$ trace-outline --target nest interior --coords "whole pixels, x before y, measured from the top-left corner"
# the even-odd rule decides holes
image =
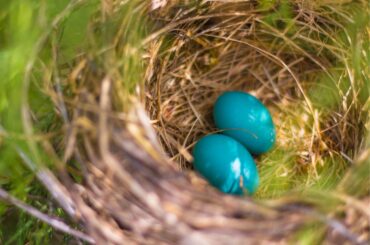
[[[147,79],[145,103],[163,148],[180,169],[191,169],[191,148],[201,136],[217,132],[212,120],[212,108],[216,99],[222,92],[230,90],[241,90],[251,93],[261,100],[271,111],[277,130],[277,145],[272,151],[257,159],[262,182],[257,196],[265,198],[276,197],[294,188],[316,187],[321,188],[331,188],[341,177],[362,143],[364,130],[361,96],[348,90],[350,86],[344,77],[346,72],[342,69],[337,75],[338,60],[346,56],[345,48],[335,43],[335,37],[341,30],[341,24],[335,21],[327,11],[325,17],[302,3],[291,5],[278,4],[274,6],[276,12],[282,12],[277,17],[265,12],[271,11],[254,2],[241,3],[215,4],[211,6],[182,10],[169,10],[163,14],[170,20],[168,33],[151,44],[150,55],[153,65]]]

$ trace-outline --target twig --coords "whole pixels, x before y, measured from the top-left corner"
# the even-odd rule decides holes
[[[24,162],[36,175],[38,179],[44,186],[53,197],[61,206],[72,218],[76,218],[76,211],[75,204],[68,193],[65,188],[47,168],[39,166],[32,162],[32,161],[20,148],[16,146],[15,148],[17,152]]]
[[[23,202],[12,196],[7,192],[4,189],[0,188],[0,199],[1,199],[15,206],[24,211],[30,215],[48,224],[54,228],[65,233],[95,245],[95,241],[90,236],[72,228],[63,222],[55,218],[49,216],[41,212],[35,208],[26,204]]]
[[[76,210],[75,205],[73,201],[63,185],[59,181],[47,168],[43,167],[43,165],[34,163],[21,148],[16,145],[12,144],[13,147],[28,168],[35,174],[38,179],[44,186],[52,196],[61,206],[72,218],[76,218]],[[0,123],[0,135],[8,136],[8,133]]]

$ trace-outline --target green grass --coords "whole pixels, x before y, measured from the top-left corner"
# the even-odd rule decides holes
[[[83,5],[64,22],[64,35],[56,34],[53,30],[49,31],[51,22],[67,5],[70,1],[26,1],[17,0],[13,1],[0,1],[0,126],[6,130],[6,134],[0,131],[0,181],[1,187],[9,191],[18,198],[51,215],[65,217],[64,213],[58,208],[51,206],[51,199],[43,187],[37,181],[33,173],[25,165],[15,151],[15,146],[24,151],[34,162],[54,167],[53,159],[42,148],[40,144],[44,138],[38,137],[26,138],[21,111],[24,104],[28,102],[33,114],[33,133],[37,135],[49,132],[57,133],[59,119],[58,119],[51,99],[45,92],[45,82],[46,70],[39,67],[51,66],[53,61],[50,48],[43,48],[51,45],[51,36],[60,36],[58,42],[62,47],[63,57],[70,60],[75,56],[77,47],[81,45],[84,36],[82,30],[86,30],[90,15],[95,11],[97,6]],[[47,244],[53,239],[54,229],[22,212],[0,202],[0,236],[4,244]],[[33,58],[38,69],[34,69],[31,74],[32,81],[28,93],[28,101],[23,101],[24,79],[26,66]],[[40,53],[35,53],[40,37],[47,34],[47,38]]]
[[[327,7],[319,6],[321,10],[331,12],[331,16],[346,27],[332,34],[331,40],[313,36],[313,40],[321,41],[322,45],[326,44],[331,45],[340,51],[329,49],[325,52],[334,52],[328,56],[334,55],[338,57],[335,66],[330,68],[327,73],[319,73],[308,76],[308,84],[312,84],[307,91],[307,96],[311,102],[314,110],[320,112],[320,121],[324,122],[336,117],[335,112],[342,115],[348,114],[360,119],[352,121],[353,118],[346,118],[347,122],[355,127],[363,127],[362,123],[366,122],[368,108],[365,104],[369,102],[370,83],[369,76],[369,39],[366,35],[366,29],[369,25],[369,16],[367,12],[362,10],[360,4],[353,2],[349,4],[328,6]],[[299,153],[309,147],[304,145],[304,139],[301,143],[293,138],[299,136],[299,131],[312,131],[313,116],[306,113],[301,104],[297,103],[290,108],[284,108],[284,124],[278,126],[283,128],[283,132],[291,132],[290,136],[284,135],[284,137],[293,139],[292,143],[281,146],[261,158],[259,167],[261,178],[261,187],[257,194],[258,198],[265,199],[291,195],[291,192],[309,192],[313,190],[325,192],[336,189],[351,163],[341,155],[341,151],[345,151],[351,158],[355,158],[355,153],[360,150],[359,145],[355,143],[350,129],[345,139],[338,139],[328,133],[323,137],[332,137],[333,144],[341,145],[342,149],[334,150],[331,155],[324,156],[320,159],[320,163],[313,169],[304,164],[297,163]],[[282,1],[275,13],[267,14],[265,19],[266,25],[279,29],[276,20],[283,19],[290,23],[290,11],[291,5],[286,1]],[[332,6],[338,7],[337,11],[342,11],[354,21],[347,21],[340,15],[333,14],[330,10]],[[267,10],[275,6],[275,1],[261,1],[260,7]],[[289,24],[284,26],[285,35],[289,37],[291,28]],[[370,172],[364,170],[361,180],[366,179]],[[303,46],[306,50],[310,50],[309,45],[302,43],[296,43]],[[367,149],[366,144],[362,144],[362,148]],[[304,115],[307,122],[303,122]],[[366,130],[361,132],[366,135]]]
[[[16,0],[12,1],[0,1],[0,127],[0,148],[0,185],[16,197],[46,213],[66,219],[64,212],[58,208],[44,188],[39,184],[35,175],[24,163],[15,150],[17,148],[24,152],[36,164],[45,165],[54,170],[64,149],[59,147],[63,139],[62,130],[63,121],[59,111],[55,108],[55,85],[59,87],[68,99],[69,87],[61,83],[67,76],[65,67],[74,67],[77,55],[84,54],[114,78],[127,77],[117,84],[117,101],[125,101],[143,77],[143,63],[138,53],[131,50],[136,48],[144,37],[146,29],[140,14],[133,15],[138,1],[133,1],[105,20],[101,11],[101,2],[97,0],[89,1],[43,1],[33,0],[29,1]],[[0,202],[0,242],[6,244],[48,244],[53,241],[60,240],[61,235],[57,233],[49,226],[10,206]],[[22,110],[25,106],[29,108],[29,119],[22,114]],[[56,153],[49,152],[45,146],[51,143]],[[32,69],[28,75],[26,69],[28,65],[32,65]],[[121,111],[126,105],[117,103]],[[118,42],[116,49],[112,49],[114,42]],[[70,237],[62,236],[66,243]],[[116,36],[120,29],[122,35]],[[75,178],[80,178],[78,171]]]

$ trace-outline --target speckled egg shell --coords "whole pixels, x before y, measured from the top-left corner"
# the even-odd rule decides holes
[[[223,130],[222,133],[235,139],[244,145],[250,153],[257,155],[267,152],[275,144],[275,129],[271,115],[266,107],[255,97],[247,93],[239,91],[230,91],[222,94],[217,100],[214,107],[213,113],[215,124],[219,129]]]
[[[194,163],[193,163],[195,170],[201,174],[209,183],[223,192],[238,195],[245,193],[253,194],[257,189],[259,182],[259,178],[256,166],[254,160],[248,151],[238,142],[232,138],[224,135],[215,134],[203,137],[197,142],[193,150]]]

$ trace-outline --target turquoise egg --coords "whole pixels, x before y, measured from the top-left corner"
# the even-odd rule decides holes
[[[267,152],[275,143],[275,129],[271,115],[266,107],[255,97],[247,93],[239,91],[230,91],[222,94],[217,100],[214,107],[213,113],[215,125],[220,129],[225,131],[221,132],[235,139],[244,145],[250,153],[257,155]]]
[[[253,194],[257,188],[259,183],[259,178],[256,165],[250,153],[238,142],[232,138],[221,134],[215,134],[203,137],[197,142],[193,150],[194,163],[193,163],[195,170],[201,174],[209,183],[223,192],[238,195],[243,194],[246,188],[248,194]]]

